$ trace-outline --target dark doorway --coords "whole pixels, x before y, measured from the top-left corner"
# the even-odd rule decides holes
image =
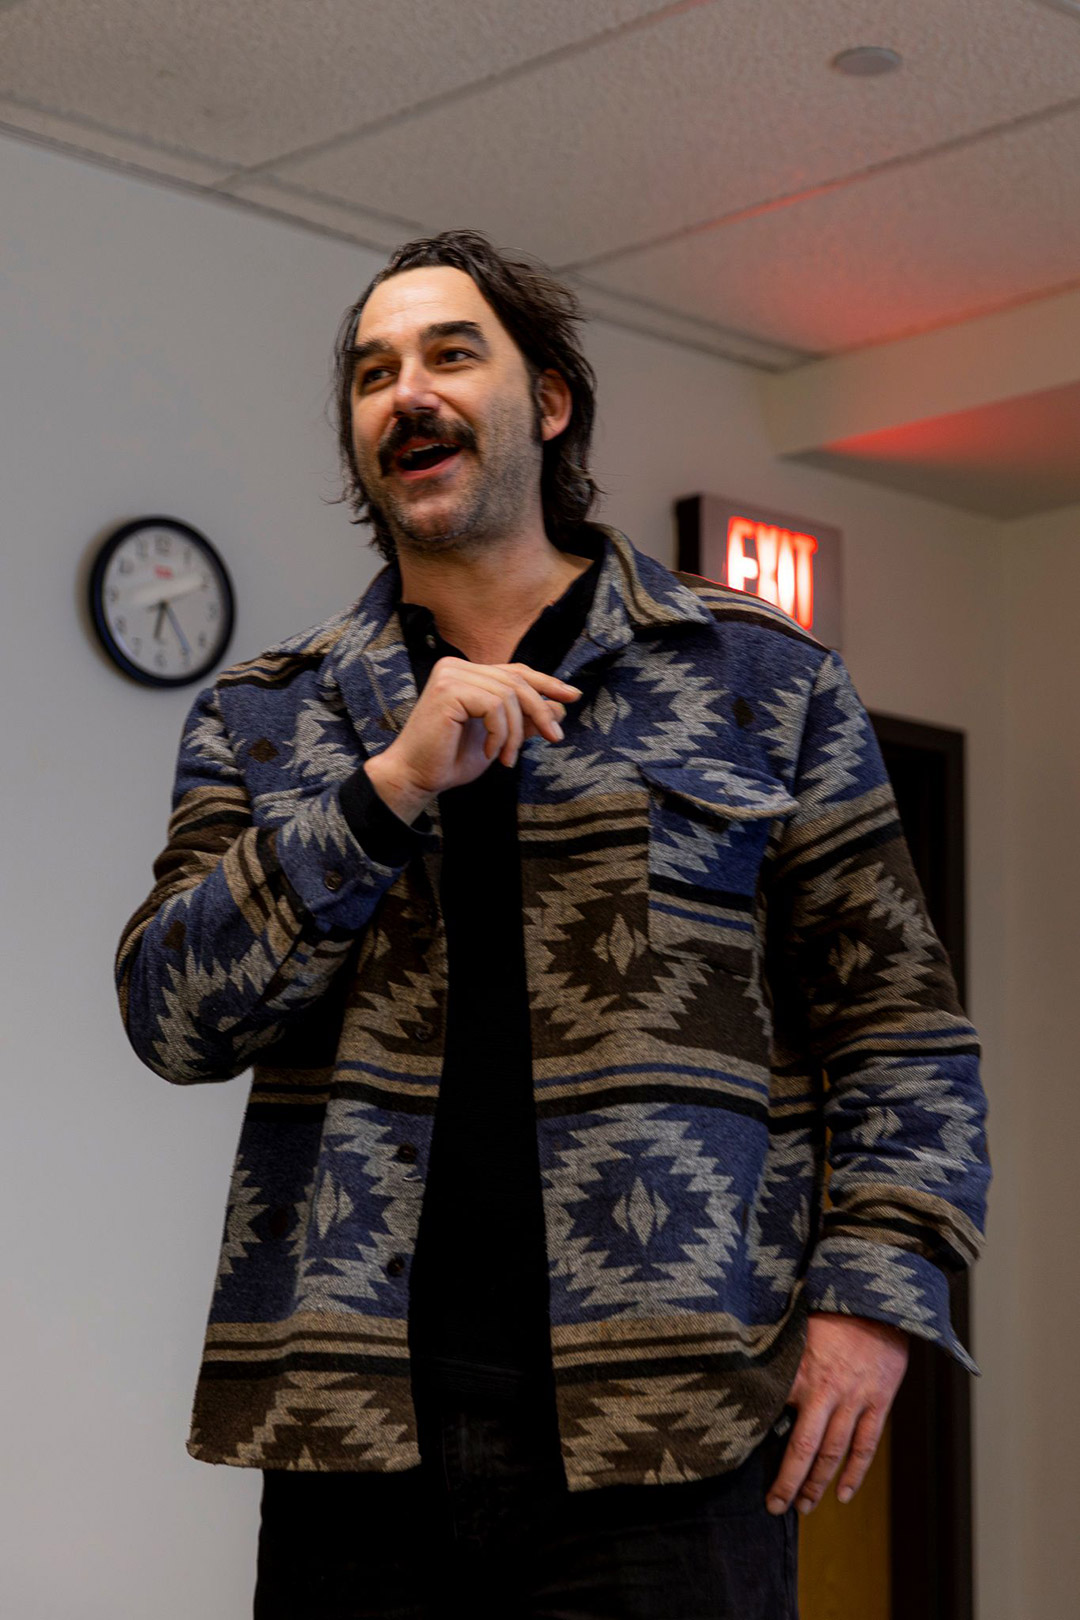
[[[913,1336],[908,1372],[892,1410],[892,1620],[973,1620],[971,1444],[971,1396],[969,1375],[941,1350]],[[966,1002],[964,736],[959,732],[876,714],[871,717],[895,792],[900,816],[933,923],[952,960],[961,1000]],[[969,1346],[970,1304],[968,1280],[964,1275],[953,1288],[953,1317],[959,1337]]]

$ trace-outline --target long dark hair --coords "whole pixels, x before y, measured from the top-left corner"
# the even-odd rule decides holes
[[[537,264],[504,258],[481,232],[458,229],[403,244],[341,319],[334,354],[334,387],[345,502],[353,513],[352,521],[372,523],[372,544],[388,562],[395,558],[394,542],[379,512],[371,507],[358,468],[352,437],[351,396],[354,369],[350,353],[359,317],[374,289],[397,273],[417,268],[452,267],[469,275],[520,350],[533,384],[542,372],[553,369],[563,377],[572,395],[572,417],[563,432],[543,445],[541,496],[546,531],[557,545],[586,517],[599,491],[587,467],[595,416],[596,377],[580,345],[575,327],[582,319],[576,295]]]

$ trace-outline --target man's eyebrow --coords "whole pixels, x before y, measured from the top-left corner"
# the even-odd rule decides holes
[[[489,353],[489,345],[479,325],[471,320],[449,320],[428,325],[420,332],[421,341],[426,344],[442,338],[457,336],[466,337],[485,352]],[[376,355],[393,352],[393,345],[386,339],[375,337],[359,345],[350,345],[346,350],[346,358],[355,368]]]

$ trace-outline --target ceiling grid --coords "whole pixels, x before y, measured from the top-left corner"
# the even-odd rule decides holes
[[[592,315],[777,375],[1046,299],[1080,285],[1080,14],[1045,0],[748,0],[545,0],[543,7],[502,0],[286,0],[8,0],[0,6],[0,131],[384,251],[410,236],[464,224],[484,229],[503,247],[536,255],[566,274]],[[897,53],[897,72],[845,79],[830,63],[861,44]],[[835,465],[857,473],[849,440]],[[876,451],[861,474],[878,477]]]

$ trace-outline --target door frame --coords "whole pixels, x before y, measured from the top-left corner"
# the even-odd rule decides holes
[[[893,1620],[973,1620],[972,1460],[971,1455],[971,1378],[952,1357],[928,1342],[912,1335],[908,1370],[894,1403],[891,1436],[891,1580]],[[921,825],[904,827],[916,855],[932,921],[952,961],[961,1004],[967,1001],[965,757],[964,732],[873,712],[869,716],[886,760],[922,767],[929,779],[926,803],[914,807],[898,792],[901,820],[918,814]],[[970,1345],[970,1274],[962,1273],[950,1288],[954,1326],[963,1344]]]

